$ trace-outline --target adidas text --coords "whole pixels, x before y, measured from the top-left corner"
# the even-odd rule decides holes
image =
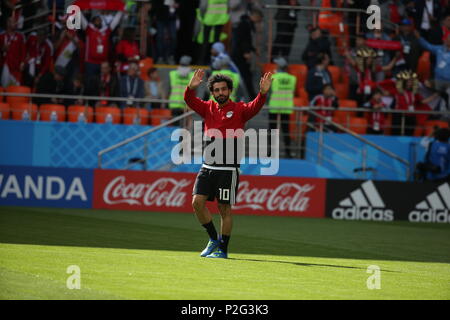
[[[367,207],[350,207],[348,208],[335,208],[332,212],[332,218],[340,220],[355,220],[378,221],[394,221],[394,214],[392,210],[386,209]]]
[[[446,223],[450,222],[450,215],[448,210],[427,209],[429,210],[415,210],[409,213],[408,220],[411,222],[421,222],[442,223]]]

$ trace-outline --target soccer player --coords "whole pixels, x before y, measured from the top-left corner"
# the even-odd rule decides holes
[[[266,100],[272,81],[272,73],[267,73],[261,76],[259,93],[255,99],[248,103],[240,102],[236,103],[229,99],[233,88],[232,79],[222,74],[211,76],[208,81],[208,88],[215,100],[204,101],[196,97],[195,91],[203,81],[204,70],[196,70],[184,94],[184,99],[187,105],[204,119],[204,133],[208,137],[205,148],[205,157],[204,162],[197,176],[194,187],[192,204],[197,218],[209,235],[209,242],[200,255],[209,258],[227,258],[227,249],[232,229],[231,205],[235,204],[239,181],[239,161],[236,150],[237,139],[235,135],[227,134],[227,129],[238,130],[243,130],[246,123],[260,111]],[[221,232],[219,237],[212,220],[212,217],[206,206],[206,201],[214,201],[216,198],[218,202],[218,209],[221,216]],[[216,152],[214,156],[207,156],[206,149],[211,142],[222,146],[221,160],[216,161],[216,155],[221,152]],[[232,144],[235,151],[232,156],[226,154],[226,144],[233,138]],[[220,130],[220,135],[216,133]]]

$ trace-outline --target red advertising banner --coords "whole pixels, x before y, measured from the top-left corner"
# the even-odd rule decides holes
[[[97,209],[109,209],[192,213],[192,192],[195,180],[196,174],[192,173],[158,172],[126,171],[114,170],[94,170],[94,188],[93,207]],[[310,217],[321,218],[325,216],[326,179],[320,179],[260,176],[252,176],[242,175],[240,181],[237,202],[233,209],[234,214],[285,216]],[[212,212],[217,212],[215,203],[207,203]]]

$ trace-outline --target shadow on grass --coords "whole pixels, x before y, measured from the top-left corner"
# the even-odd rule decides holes
[[[274,263],[289,264],[297,266],[308,267],[324,267],[329,268],[350,269],[354,269],[367,270],[367,268],[350,266],[336,265],[326,264],[304,263],[301,262],[287,261],[271,260],[253,259],[231,258],[228,258],[229,260],[242,261],[256,262],[269,263]],[[383,269],[382,271],[385,272],[395,272],[397,273],[399,271],[392,271]]]
[[[130,249],[151,250],[186,251],[198,254],[206,244],[205,233],[192,215],[184,214],[78,210],[34,208],[0,207],[0,243]],[[450,263],[448,251],[449,238],[443,238],[442,232],[434,237],[433,230],[419,236],[413,236],[418,230],[413,230],[407,235],[401,234],[406,229],[397,229],[396,225],[386,225],[385,229],[373,224],[339,222],[330,220],[314,220],[276,218],[258,219],[254,217],[246,217],[239,220],[230,245],[230,253],[307,257],[353,259],[413,261]],[[306,263],[291,262],[296,265],[352,268],[356,267],[326,265],[314,265]],[[248,259],[248,261],[273,262],[269,261]],[[283,232],[290,227],[291,233]],[[303,228],[296,233],[297,227]],[[281,264],[290,262],[276,261]]]

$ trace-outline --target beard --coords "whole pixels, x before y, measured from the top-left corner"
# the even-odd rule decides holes
[[[228,96],[222,95],[218,95],[220,96],[214,96],[214,100],[215,99],[217,103],[222,104],[226,103],[229,99],[229,94]]]

